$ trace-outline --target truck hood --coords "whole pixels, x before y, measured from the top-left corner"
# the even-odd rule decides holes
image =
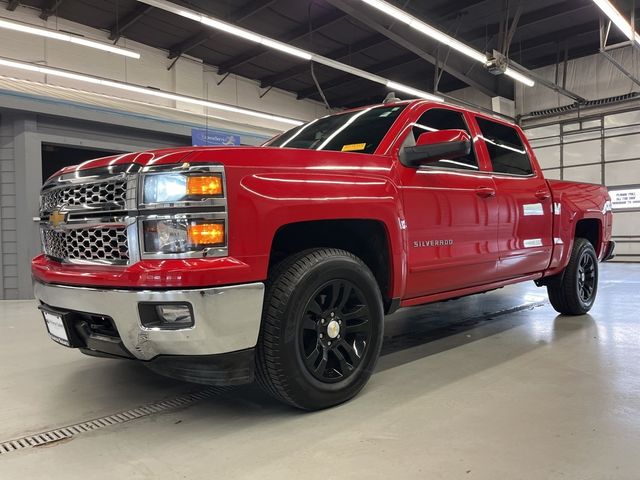
[[[221,147],[185,147],[129,153],[90,160],[77,165],[64,168],[54,175],[58,175],[99,168],[121,165],[137,164],[143,166],[177,164],[188,162],[193,164],[204,163],[216,163],[231,167],[235,166],[244,167],[308,168],[328,170],[334,169],[341,170],[388,171],[391,165],[390,157],[359,153],[266,147]]]
[[[261,147],[179,147],[175,148],[170,148],[144,151],[140,152],[127,153],[89,160],[77,165],[66,167],[55,173],[57,175],[92,169],[118,165],[122,165],[137,164],[143,166],[170,164],[180,163],[186,161],[186,158],[199,151],[207,151],[222,155],[226,151],[234,149],[251,151]]]

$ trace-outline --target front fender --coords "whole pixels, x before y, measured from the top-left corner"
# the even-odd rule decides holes
[[[266,279],[271,245],[277,231],[283,226],[294,223],[321,220],[361,219],[378,221],[385,225],[390,249],[393,297],[399,297],[404,287],[406,257],[405,259],[404,217],[397,188],[389,178],[373,175],[357,175],[332,172],[311,173],[307,170],[303,172],[253,173],[242,176],[234,182],[234,172],[229,172],[229,185],[238,185],[229,196],[229,241],[230,255],[250,261],[249,257],[256,261],[257,273]]]

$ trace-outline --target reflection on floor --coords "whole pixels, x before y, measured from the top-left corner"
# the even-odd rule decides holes
[[[636,311],[640,300],[640,264],[604,264],[597,304],[589,316],[559,317],[547,303],[545,291],[527,283],[476,296],[400,311],[387,318],[383,355],[369,385],[356,400],[326,411],[306,415],[276,403],[252,386],[239,388],[188,407],[105,428],[47,447],[25,449],[0,456],[0,478],[86,478],[90,472],[91,478],[298,478],[393,478],[596,478],[637,479],[640,465],[636,447],[640,444],[640,319]],[[0,301],[0,337],[5,342],[0,352],[0,441],[87,420],[194,391],[200,387],[164,379],[133,362],[94,359],[55,345],[48,338],[32,301]]]

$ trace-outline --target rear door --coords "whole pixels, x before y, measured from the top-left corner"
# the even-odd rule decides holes
[[[541,271],[547,268],[551,256],[553,245],[552,231],[553,207],[549,186],[540,171],[531,159],[532,154],[521,132],[512,126],[492,119],[475,116],[480,138],[479,146],[482,155],[486,156],[493,172],[492,176],[497,190],[498,212],[498,246],[500,253],[498,265],[498,277],[504,279]]]
[[[498,204],[495,196],[496,188],[491,174],[485,171],[486,166],[479,163],[475,145],[468,156],[451,160],[443,159],[435,163],[412,169],[399,163],[408,238],[408,271],[405,297],[412,298],[449,291],[490,282],[494,279],[498,256],[497,237]],[[401,147],[413,145],[421,132],[448,129],[461,129],[467,131],[473,139],[476,133],[469,128],[470,119],[464,111],[440,106],[417,112],[415,120],[407,126],[403,134]]]

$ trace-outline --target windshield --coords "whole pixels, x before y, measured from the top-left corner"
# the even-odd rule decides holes
[[[288,131],[264,145],[273,147],[324,150],[364,153],[370,154],[374,152],[391,126],[406,105],[396,105],[373,107],[361,110],[328,116],[318,119]]]

